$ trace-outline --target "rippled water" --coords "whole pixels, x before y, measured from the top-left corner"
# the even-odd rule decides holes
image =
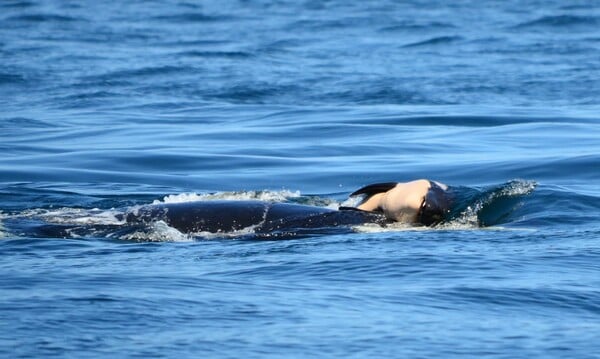
[[[451,356],[524,357],[598,357],[600,324],[600,186],[600,80],[600,7],[594,2],[485,1],[432,2],[254,1],[187,2],[183,1],[107,3],[9,0],[0,3],[0,322],[0,355],[8,357],[155,356],[263,357],[348,356],[442,357]],[[368,183],[411,180],[430,177],[472,194],[451,222],[436,228],[357,226],[343,232],[325,231],[278,240],[257,240],[250,232],[190,237],[161,224],[133,237],[105,227],[119,225],[116,213],[150,203],[250,199],[307,204],[332,208],[348,203],[348,194]],[[39,222],[77,226],[66,238],[22,230]]]

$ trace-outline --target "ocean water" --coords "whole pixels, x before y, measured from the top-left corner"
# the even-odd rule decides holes
[[[322,357],[387,357],[598,358],[600,351],[600,3],[593,1],[336,1],[136,1],[118,2],[7,0],[0,2],[0,355],[4,357]],[[330,207],[353,204],[348,195],[365,184],[431,178],[472,194],[452,220],[434,228],[370,225],[263,240],[251,232],[185,235],[159,222],[144,232],[120,236],[117,212],[152,203],[252,199]],[[62,236],[19,230],[36,223],[69,224],[73,230]]]

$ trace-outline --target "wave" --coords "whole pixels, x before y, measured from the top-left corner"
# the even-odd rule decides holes
[[[422,41],[407,44],[403,46],[404,48],[417,47],[437,45],[444,45],[454,43],[463,40],[463,37],[459,36],[438,36],[440,37],[435,37]]]
[[[247,103],[256,104],[285,102],[282,98],[292,97],[293,94],[297,94],[301,90],[296,84],[274,84],[263,82],[256,82],[252,83],[242,83],[236,84],[224,89],[217,89],[213,92],[203,93],[203,97],[208,100],[224,100],[233,103]]]
[[[3,1],[0,5],[0,7],[7,8],[26,8],[33,7],[37,4],[31,1]]]
[[[225,15],[208,15],[201,13],[181,13],[183,14],[166,15],[162,15],[153,17],[150,19],[162,22],[177,23],[194,23],[228,21],[234,19],[234,17]]]
[[[139,242],[187,242],[195,240],[192,235],[181,233],[176,229],[169,226],[164,221],[157,221],[151,223],[145,227],[137,229],[132,232],[119,233],[121,232],[109,233],[108,238],[116,238],[120,240]]]
[[[224,58],[239,59],[250,58],[254,55],[248,52],[238,51],[200,51],[194,50],[192,51],[185,51],[177,53],[177,56],[186,57],[190,57],[213,58]]]
[[[6,230],[3,225],[3,219],[6,218],[6,217],[2,211],[0,211],[0,239],[10,236]]]
[[[413,105],[428,104],[448,104],[435,98],[427,96],[423,93],[413,89],[405,89],[392,85],[386,85],[372,86],[369,83],[366,87],[364,83],[362,84],[352,84],[348,86],[349,90],[330,92],[315,98],[316,101],[326,99],[330,101],[342,103],[349,102],[362,105],[393,104],[409,104]]]
[[[22,75],[18,74],[4,73],[0,73],[0,85],[11,84],[18,84],[25,83],[26,81],[25,77]]]
[[[564,5],[559,8],[562,10],[590,10],[590,4],[587,4],[584,3],[580,4],[572,4]]]
[[[402,126],[442,126],[465,127],[478,127],[485,128],[520,125],[553,124],[558,124],[573,125],[580,124],[585,125],[590,124],[594,124],[598,121],[595,117],[591,117],[547,116],[541,116],[538,114],[532,114],[524,113],[507,116],[481,115],[418,115],[398,116],[394,114],[390,116],[364,117],[358,117],[354,120],[347,120],[352,124],[371,125]],[[540,128],[532,128],[531,131],[543,129],[541,125]]]
[[[450,23],[442,22],[437,22],[433,21],[431,22],[423,23],[409,22],[387,26],[386,26],[378,30],[381,32],[386,32],[411,31],[435,30],[442,29],[449,29],[456,28],[456,26]]]
[[[106,104],[110,98],[117,98],[120,94],[116,92],[107,91],[101,90],[96,90],[94,91],[84,91],[77,93],[55,98],[55,102],[54,105],[58,107],[62,107],[74,109],[88,107],[94,105],[99,105]]]
[[[273,191],[265,190],[263,191],[250,191],[228,192],[220,192],[204,194],[190,193],[185,193],[165,196],[162,200],[156,200],[151,204],[183,203],[200,201],[221,200],[250,200],[269,201],[282,202],[294,198],[300,197],[300,192],[284,190],[280,191]]]
[[[6,21],[23,22],[72,22],[84,20],[81,18],[77,18],[69,16],[60,15],[54,14],[46,14],[40,13],[42,14],[30,14],[14,16],[5,19]]]
[[[15,128],[19,128],[26,127],[30,129],[39,129],[56,128],[57,126],[56,124],[49,121],[42,120],[23,117],[12,117],[10,118],[5,118],[0,121],[0,129],[7,131],[9,131]]]
[[[547,27],[560,27],[597,26],[600,24],[600,17],[594,16],[587,16],[565,15],[559,15],[555,16],[544,16],[534,20],[526,22],[519,24],[514,27],[520,29],[524,28]]]
[[[84,79],[87,81],[96,81],[100,82],[113,81],[124,81],[132,79],[130,78],[149,77],[193,73],[197,71],[196,67],[186,66],[178,66],[166,65],[164,66],[153,66],[113,71],[102,74],[89,76]]]
[[[600,310],[600,304],[599,306],[600,294],[596,291],[581,291],[563,290],[551,288],[514,288],[472,287],[461,286],[442,290],[432,295],[435,297],[440,297],[445,300],[449,299],[454,303],[464,303],[468,305],[477,305],[481,303],[493,303],[497,306],[506,308],[527,305],[535,305],[537,309],[546,307],[564,310],[574,310],[588,312],[591,314],[597,314]]]
[[[514,180],[503,185],[491,188],[481,192],[463,188],[455,191],[456,202],[449,220],[438,227],[442,229],[458,229],[487,227],[510,222],[512,218],[511,217],[515,210],[521,203],[522,197],[528,195],[533,192],[537,185],[535,181]]]
[[[29,218],[40,219],[46,223],[72,225],[121,225],[125,224],[124,220],[118,216],[121,212],[116,210],[88,209],[63,207],[55,209],[34,209],[26,210],[16,215],[5,215],[5,219],[16,218]]]

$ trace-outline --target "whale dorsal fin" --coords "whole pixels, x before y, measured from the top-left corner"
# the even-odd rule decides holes
[[[353,196],[364,194],[368,197],[367,198],[379,193],[387,192],[393,188],[399,183],[396,182],[390,182],[386,183],[378,183],[369,185],[361,188],[354,192],[350,194],[351,198]]]

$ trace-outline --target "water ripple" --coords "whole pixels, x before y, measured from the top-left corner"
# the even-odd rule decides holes
[[[32,14],[13,16],[6,18],[5,21],[16,22],[16,23],[21,22],[38,23],[53,22],[60,23],[82,21],[82,18],[77,18],[69,16],[54,14],[49,14],[41,13],[39,14]]]
[[[231,21],[235,19],[233,16],[221,15],[208,15],[201,13],[182,13],[184,14],[164,15],[156,16],[152,18],[153,20],[170,23],[205,23],[227,21]]]
[[[438,37],[434,37],[429,39],[408,44],[404,45],[405,48],[416,47],[428,46],[437,45],[442,45],[454,43],[463,40],[463,37],[459,36],[442,36]]]
[[[565,15],[559,15],[555,16],[545,16],[531,21],[525,22],[516,26],[518,28],[536,28],[540,27],[555,28],[565,28],[594,27],[600,24],[600,18],[596,16],[587,16]]]
[[[592,290],[576,290],[578,291],[543,288],[494,288],[472,287],[460,287],[447,290],[442,290],[436,295],[443,296],[449,296],[452,302],[463,303],[466,305],[471,305],[484,303],[499,306],[497,310],[501,311],[505,308],[517,308],[525,306],[534,306],[540,311],[544,311],[545,308],[578,311],[593,315],[600,314],[600,305],[598,305],[600,297],[600,292]]]

